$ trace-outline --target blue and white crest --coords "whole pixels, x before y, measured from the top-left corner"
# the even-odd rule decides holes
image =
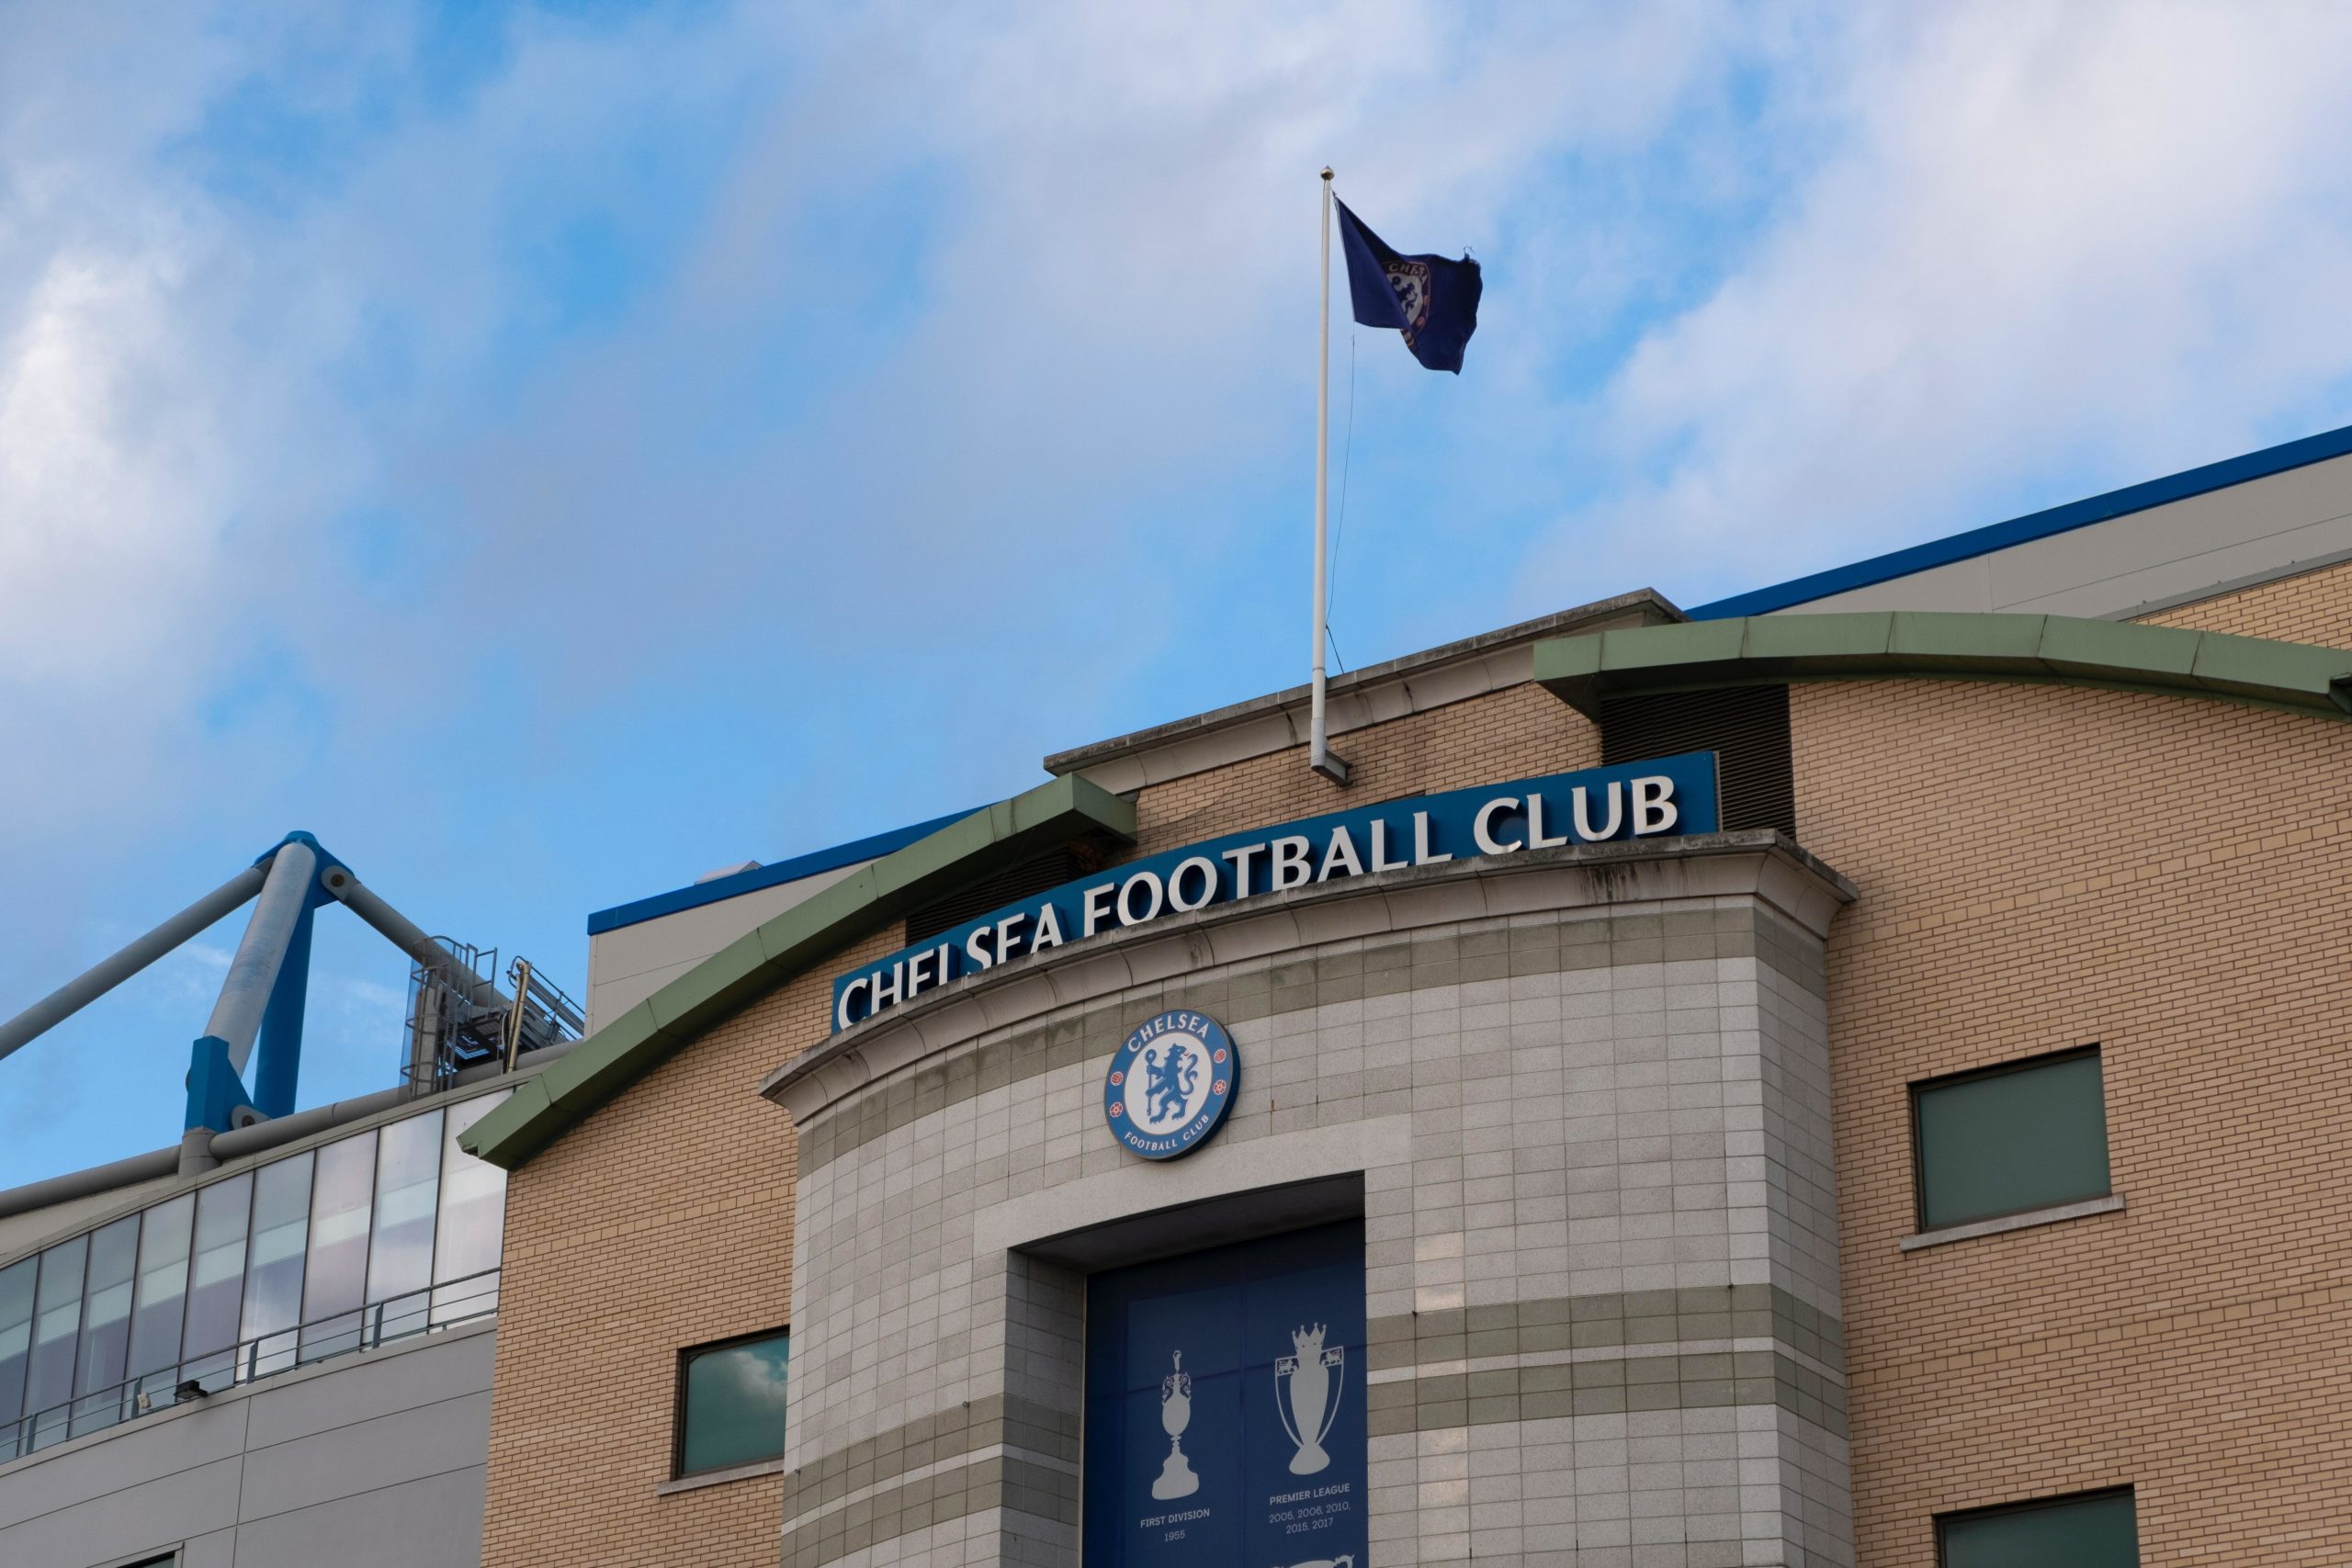
[[[1238,1089],[1239,1055],[1222,1025],[1195,1010],[1166,1011],[1138,1026],[1115,1051],[1104,1082],[1105,1122],[1125,1147],[1149,1159],[1166,1159],[1186,1154],[1208,1137],[1221,1122]]]

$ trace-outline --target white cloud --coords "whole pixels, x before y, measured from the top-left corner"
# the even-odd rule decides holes
[[[1696,598],[1968,525],[2098,472],[2122,482],[2326,424],[2352,338],[2335,295],[2352,228],[2340,8],[2081,4],[2062,7],[1461,6],[1376,0],[1349,6],[740,7],[588,25],[523,11],[492,66],[445,93],[416,90],[413,17],[399,8],[17,6],[0,13],[0,886],[10,899],[0,1009],[106,952],[101,921],[159,918],[296,824],[312,827],[432,919],[471,890],[497,915],[542,894],[532,871],[677,831],[680,872],[959,806],[1028,776],[1038,752],[1292,678],[1307,489],[1317,164],[1329,158],[1391,240],[1481,250],[1491,282],[1469,376],[1430,378],[1367,339],[1341,602],[1344,644],[1361,660],[1646,581]],[[650,734],[766,748],[752,784],[691,772],[627,800],[590,775]],[[556,251],[573,220],[605,221],[633,273],[607,314],[567,323]],[[321,1013],[379,1067],[391,998],[343,991]],[[254,161],[220,164],[209,149],[259,103]],[[135,868],[160,843],[187,857],[168,874]],[[726,813],[715,847],[673,825]],[[183,1052],[202,1010],[154,1035]]]
[[[2352,175],[2337,152],[2352,128],[2336,66],[2352,39],[2352,14],[2328,7],[2241,8],[2136,4],[2038,8],[2004,5],[1880,11],[1825,60],[1792,66],[1780,91],[1815,94],[1838,130],[1834,144],[1711,298],[1651,332],[1599,401],[1605,430],[1626,470],[1663,472],[1568,520],[1532,553],[1538,592],[1566,579],[1556,563],[1579,546],[1621,582],[1674,577],[1677,557],[1708,563],[1679,573],[1720,590],[1764,582],[1982,521],[2045,475],[2100,471],[2126,482],[2305,431],[2274,428],[2280,415],[2304,420],[2352,358],[2352,322],[2336,299],[2352,254]]]

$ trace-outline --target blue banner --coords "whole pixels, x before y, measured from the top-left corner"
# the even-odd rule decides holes
[[[1584,842],[1713,832],[1719,822],[1715,753],[1698,752],[1506,784],[1410,797],[1226,836],[1130,863],[1025,898],[835,979],[832,1026],[837,1031],[949,981],[1032,953],[1118,929],[1259,894],[1400,868]]]
[[[1091,1568],[1314,1568],[1341,1561],[1364,1568],[1368,1544],[1363,1224],[1351,1221],[1096,1275],[1088,1283],[1082,1560]]]

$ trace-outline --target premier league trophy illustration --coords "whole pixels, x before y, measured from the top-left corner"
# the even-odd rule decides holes
[[[1324,1348],[1326,1325],[1317,1323],[1310,1329],[1303,1327],[1294,1331],[1295,1356],[1277,1359],[1273,1371],[1278,1383],[1288,1378],[1287,1398],[1277,1397],[1276,1411],[1296,1450],[1288,1465],[1293,1475],[1317,1474],[1330,1464],[1330,1457],[1322,1445],[1337,1417],[1343,1369],[1343,1347]]]
[[[1165,1501],[1187,1497],[1198,1490],[1201,1483],[1182,1450],[1181,1437],[1190,1422],[1192,1378],[1182,1370],[1182,1350],[1173,1351],[1174,1371],[1163,1378],[1161,1391],[1161,1425],[1170,1439],[1170,1450],[1150,1489],[1154,1499]]]

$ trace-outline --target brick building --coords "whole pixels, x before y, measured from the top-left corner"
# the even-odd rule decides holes
[[[1303,691],[1285,692],[1046,759],[1048,784],[983,809],[715,879],[591,918],[590,1036],[463,1131],[462,1146],[508,1173],[481,1559],[486,1565],[1016,1563],[1159,1568],[1490,1562],[1550,1568],[2352,1562],[2352,1213],[2335,1181],[2352,1141],[2342,1006],[2352,852],[2352,432],[2345,430],[1689,611],[1643,590],[1339,677],[1330,701],[1344,788],[1306,766]]]
[[[2334,1191],[2352,1122],[2337,1059],[2352,856],[2352,439],[2313,439],[1688,613],[1642,592],[1347,675],[1332,693],[1345,789],[1308,771],[1294,691],[1046,759],[1052,783],[983,813],[729,878],[600,918],[591,1042],[479,1124],[472,1146],[512,1171],[501,1338],[484,1562],[832,1563],[1494,1561],[1553,1564],[2304,1563],[2352,1560],[2345,1359],[2352,1345],[2352,1216]],[[1106,1115],[1106,1075],[1145,1068],[1129,1032],[1166,1014],[1212,1021],[1241,1062],[1220,1126],[1182,1159],[1140,1158]],[[680,1461],[696,1349],[789,1343],[786,1428],[757,1461],[696,1472]],[[1569,833],[1559,793],[1691,751],[1714,755],[1721,797],[1700,832]],[[1329,1348],[1238,1328],[1332,1237],[1362,1279]],[[1390,817],[1387,868],[1340,862],[1279,889],[1217,846],[1291,830],[1327,863],[1330,813]],[[1451,858],[1401,856],[1406,818],[1450,792],[1555,804],[1549,832],[1504,807]],[[1051,888],[1102,917],[1042,941]],[[1298,1417],[1332,1426],[1323,1471],[1267,1461],[1310,1451]],[[1227,880],[1148,871],[1202,844]],[[1199,1380],[1157,1358],[1192,1337]]]

